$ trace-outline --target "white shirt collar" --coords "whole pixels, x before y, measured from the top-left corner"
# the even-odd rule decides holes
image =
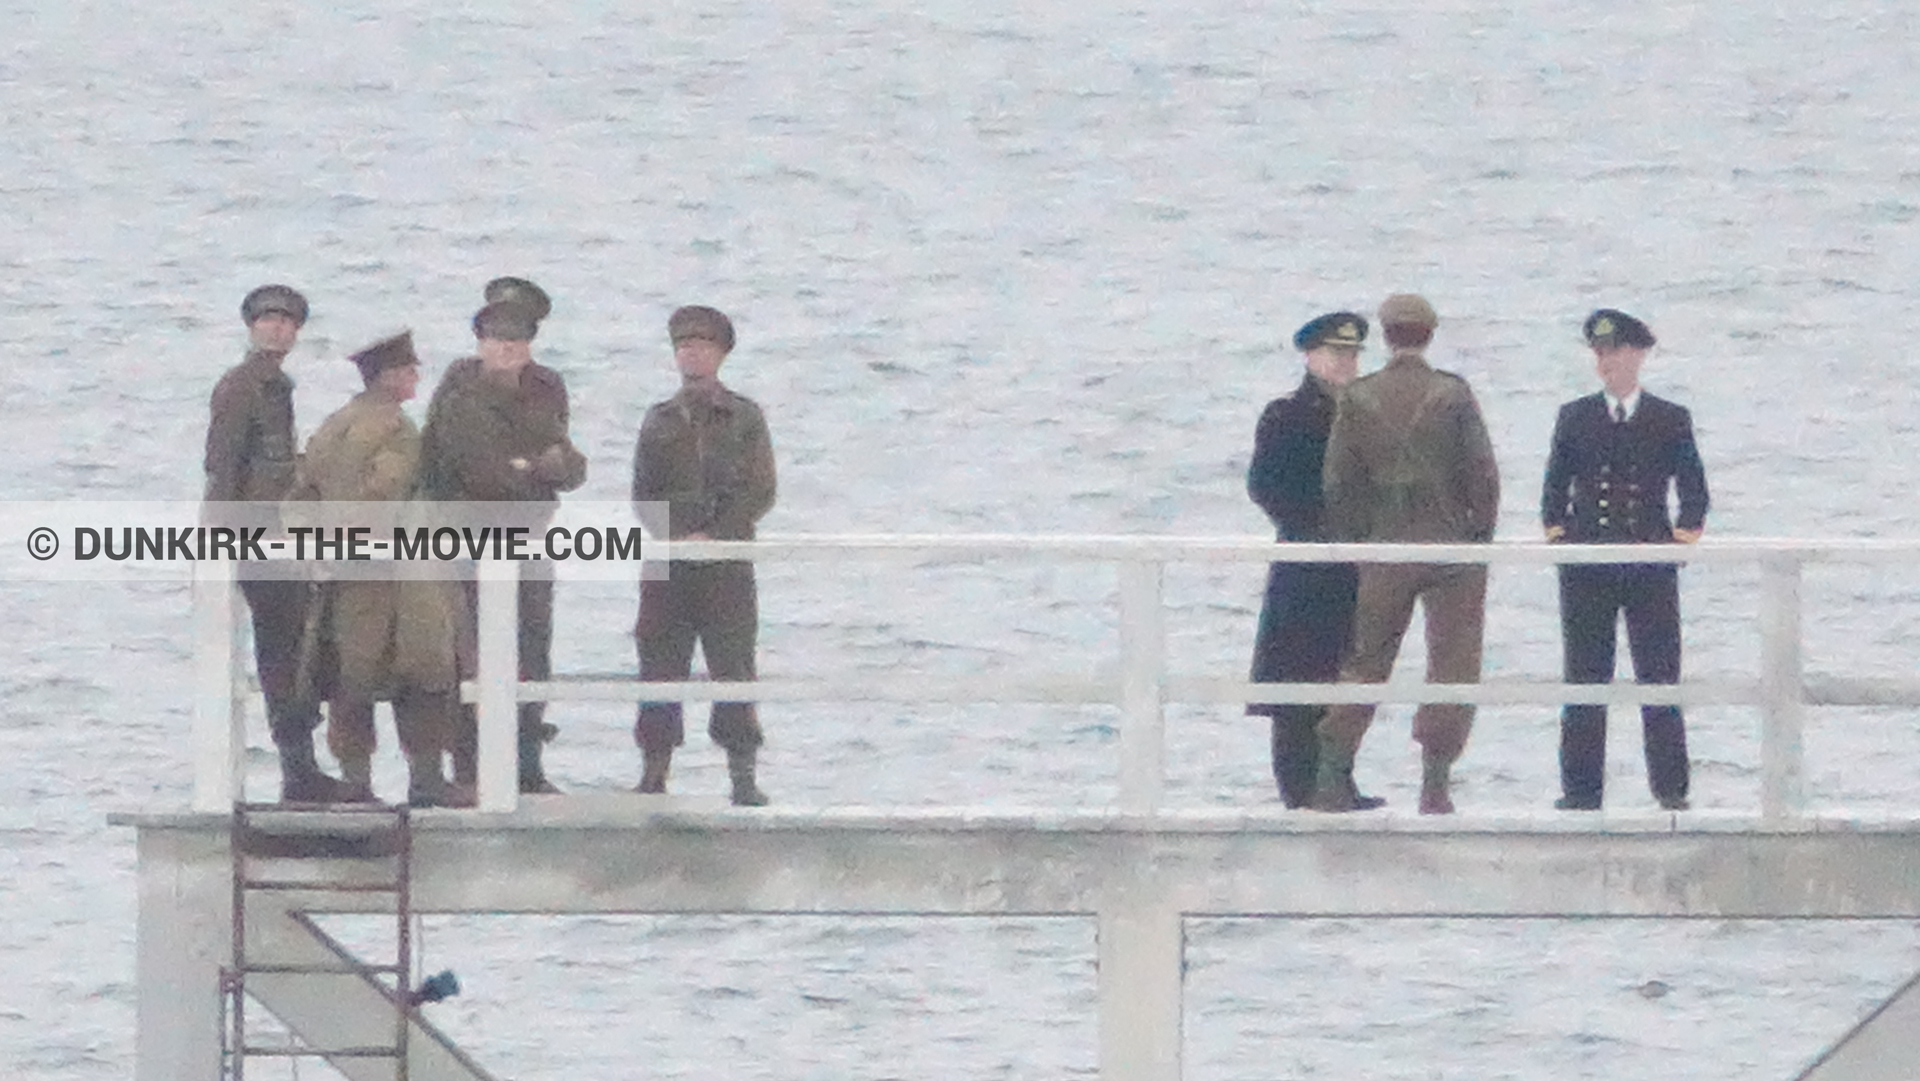
[[[1630,394],[1623,399],[1616,398],[1609,392],[1603,391],[1609,417],[1615,414],[1616,406],[1623,406],[1627,418],[1631,419],[1634,415],[1641,397],[1641,389],[1637,387]]]

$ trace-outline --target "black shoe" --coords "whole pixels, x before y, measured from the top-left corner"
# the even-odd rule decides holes
[[[1556,810],[1571,811],[1599,811],[1602,805],[1600,798],[1578,798],[1570,796],[1563,796],[1555,801],[1554,806]]]
[[[326,804],[357,801],[351,798],[359,793],[350,785],[328,774],[316,770],[305,773],[283,776],[281,790],[281,802],[292,804]]]
[[[1378,809],[1385,806],[1387,802],[1384,798],[1360,794],[1356,791],[1353,800],[1353,811],[1366,811]]]
[[[1690,804],[1687,798],[1683,796],[1666,796],[1657,798],[1662,810],[1676,812],[1690,810]]]

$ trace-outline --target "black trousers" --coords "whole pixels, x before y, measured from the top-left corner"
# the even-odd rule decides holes
[[[1681,643],[1676,566],[1668,564],[1566,565],[1559,570],[1566,683],[1595,684],[1612,682],[1616,661],[1616,624],[1623,613],[1635,678],[1638,684],[1674,684],[1680,680]],[[1603,797],[1607,707],[1600,705],[1566,705],[1562,713],[1560,759],[1563,794],[1573,800],[1597,802]],[[1657,799],[1685,798],[1689,788],[1689,763],[1682,711],[1673,705],[1642,706],[1644,750],[1650,786]]]
[[[1355,604],[1357,573],[1351,564],[1271,563],[1250,673],[1251,682],[1335,682],[1350,636]],[[1269,716],[1272,721],[1271,751],[1273,772],[1282,797],[1289,806],[1303,806],[1314,794],[1318,761],[1317,725],[1327,709],[1323,704],[1257,703],[1248,705],[1247,714]]]
[[[301,642],[313,588],[307,580],[281,577],[253,577],[243,572],[238,582],[251,616],[257,672],[265,700],[270,732],[276,746],[311,746],[312,734],[322,722],[317,701],[297,680]]]

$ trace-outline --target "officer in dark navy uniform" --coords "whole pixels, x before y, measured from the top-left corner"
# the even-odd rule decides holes
[[[1555,425],[1542,498],[1542,519],[1548,541],[1575,543],[1693,543],[1700,537],[1710,499],[1688,409],[1641,390],[1638,374],[1656,339],[1644,322],[1614,309],[1599,309],[1583,326],[1605,389],[1562,406]],[[1617,622],[1623,613],[1636,683],[1673,684],[1680,680],[1681,642],[1676,563],[1653,564],[1562,564],[1559,571],[1566,683],[1606,683],[1614,678]],[[1603,800],[1606,706],[1569,704],[1563,708],[1560,756],[1563,795],[1555,805],[1563,810],[1598,810]],[[1689,766],[1682,712],[1675,704],[1642,706],[1645,753],[1651,790],[1663,809],[1688,808]],[[1677,497],[1678,517],[1670,518],[1669,491]]]
[[[1323,542],[1328,540],[1323,527],[1322,468],[1339,390],[1356,375],[1358,356],[1369,329],[1366,318],[1350,312],[1334,312],[1315,318],[1297,331],[1293,345],[1304,353],[1307,371],[1297,391],[1269,403],[1260,419],[1247,480],[1248,495],[1271,518],[1281,542]],[[1270,567],[1250,674],[1253,682],[1333,682],[1350,635],[1356,588],[1356,568],[1344,563],[1272,563]],[[1318,756],[1317,725],[1326,708],[1322,704],[1252,703],[1246,713],[1272,718],[1272,767],[1281,798],[1290,809],[1307,806],[1315,791]],[[1366,808],[1381,806],[1384,800],[1360,795],[1357,802]]]

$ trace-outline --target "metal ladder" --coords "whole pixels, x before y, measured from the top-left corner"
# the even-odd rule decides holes
[[[411,820],[407,805],[362,804],[316,805],[235,802],[229,836],[232,872],[232,962],[221,969],[222,1022],[221,1039],[222,1076],[229,1081],[244,1081],[247,1061],[252,1058],[391,1059],[393,1081],[408,1080],[408,1042],[412,1019],[411,903],[412,845]],[[252,961],[248,955],[247,911],[248,895],[266,892],[391,893],[396,924],[395,958],[392,964],[370,964],[349,960],[320,964],[293,964]],[[340,1047],[270,1046],[253,1043],[247,1025],[247,977],[251,974],[298,975],[358,975],[377,983],[385,976],[393,979],[388,994],[395,1013],[392,1043]],[[260,865],[287,861],[378,862],[386,864],[391,875],[373,881],[288,868],[261,878]]]

